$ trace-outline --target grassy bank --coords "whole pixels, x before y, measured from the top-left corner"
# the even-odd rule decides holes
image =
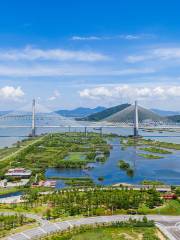
[[[142,153],[138,154],[138,156],[148,159],[160,159],[164,157],[162,156],[155,155],[149,154],[145,154]]]
[[[156,148],[172,149],[176,150],[180,150],[180,144],[173,143],[167,142],[156,141],[149,139],[140,138],[136,139],[132,137],[121,137],[120,141],[121,145],[125,147],[134,146],[143,146],[145,145],[150,146]]]
[[[143,148],[138,148],[141,150],[148,152],[156,153],[161,154],[170,154],[173,153],[169,151],[161,148],[151,147],[147,147],[149,148],[145,147]]]

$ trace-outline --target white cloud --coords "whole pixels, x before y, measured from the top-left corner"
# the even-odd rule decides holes
[[[28,61],[39,60],[37,59],[44,60],[49,60],[64,61],[68,60],[77,61],[88,61],[86,62],[102,61],[109,60],[109,57],[103,54],[97,52],[87,51],[76,51],[60,49],[46,49],[48,50],[43,49],[28,47],[23,48],[25,49],[20,49],[4,50],[0,50],[0,60],[15,61],[24,60]]]
[[[180,57],[180,48],[157,48],[155,49],[150,50],[152,51],[148,51],[141,55],[131,55],[126,58],[126,61],[132,63],[141,62],[147,60],[155,60],[153,59],[162,60],[167,60],[172,59],[176,60],[177,58],[179,61]]]
[[[54,90],[53,95],[48,98],[49,101],[53,101],[57,99],[60,95],[60,92],[58,90]]]
[[[48,76],[46,77],[55,76],[123,76],[127,75],[146,74],[150,74],[156,72],[156,70],[152,68],[134,68],[120,69],[104,68],[96,66],[78,65],[60,65],[60,66],[56,64],[52,65],[42,64],[35,64],[33,65],[24,65],[10,66],[0,65],[0,76],[22,77],[26,76],[30,77],[39,76]]]
[[[135,40],[150,38],[154,37],[154,35],[152,34],[120,34],[122,35],[106,36],[73,36],[72,35],[71,40],[76,41],[87,41],[104,40],[112,40],[114,39]]]
[[[111,93],[110,89],[103,87],[95,87],[97,88],[89,89],[84,89],[84,90],[79,92],[80,96],[83,97],[93,99],[97,99],[107,97],[112,97],[112,91]]]
[[[17,100],[24,96],[25,94],[19,85],[19,87],[7,86],[3,86],[5,87],[0,88],[0,96],[2,99],[9,100]]]
[[[80,96],[84,98],[94,99],[99,100],[103,98],[110,99],[123,99],[124,101],[129,100],[133,101],[136,99],[142,100],[145,99],[152,99],[150,100],[159,99],[180,98],[180,85],[176,86],[163,86],[145,87],[139,86],[141,87],[130,85],[118,85],[120,86],[108,87],[101,87],[103,86],[92,88],[87,88],[79,92]]]
[[[143,37],[140,35],[122,35],[118,37],[124,39],[129,40],[135,40],[140,39]]]
[[[74,36],[70,39],[73,40],[77,41],[75,40],[81,41],[86,41],[97,40],[101,40],[102,38],[101,37],[93,36],[86,36],[88,37],[84,36],[85,37],[81,36]]]

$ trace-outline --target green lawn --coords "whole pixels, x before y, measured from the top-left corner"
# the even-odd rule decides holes
[[[178,200],[170,200],[172,201],[167,200],[165,204],[163,206],[156,208],[152,210],[152,213],[166,215],[180,215],[180,201]]]
[[[74,161],[85,160],[86,157],[85,154],[84,154],[80,152],[71,152],[73,153],[69,153],[67,157],[65,159],[68,161]]]
[[[85,231],[84,233],[71,234],[55,236],[47,238],[49,240],[134,240],[132,239],[141,240],[159,240],[161,239],[157,236],[157,232],[156,228],[152,227],[147,228],[143,227],[105,227],[103,228],[99,228]]]
[[[138,209],[138,213],[143,214],[156,214],[160,215],[158,214],[165,215],[170,215],[174,216],[175,215],[179,216],[180,214],[180,201],[178,200],[168,200],[161,206],[157,207],[153,209],[148,208],[147,206],[143,205]]]

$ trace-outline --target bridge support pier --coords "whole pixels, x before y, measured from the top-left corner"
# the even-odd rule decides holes
[[[100,135],[102,138],[103,134],[103,128],[101,126],[100,131]]]
[[[33,99],[32,106],[32,136],[33,138],[36,134],[35,120],[35,99]]]
[[[86,126],[84,130],[85,136],[86,138],[87,136],[87,128]]]
[[[138,124],[138,105],[137,101],[135,101],[135,105],[134,116],[134,137],[138,137],[138,127],[139,129]]]

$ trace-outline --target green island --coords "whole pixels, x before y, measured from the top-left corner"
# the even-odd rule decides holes
[[[154,153],[165,154],[169,154],[173,153],[169,151],[161,148],[153,147],[146,147],[142,148],[138,148],[141,150]]]
[[[139,153],[138,156],[140,156],[147,159],[160,159],[164,157],[162,156],[161,156],[150,154]]]
[[[83,240],[87,239],[96,240],[100,239],[107,240],[123,240],[128,239],[147,240],[145,239],[152,240],[166,240],[166,239],[162,234],[161,232],[157,230],[155,226],[153,221],[149,221],[144,217],[142,221],[140,221],[129,219],[129,221],[125,222],[119,222],[111,224],[106,224],[106,226],[97,225],[93,226],[87,225],[72,229],[71,231],[65,231],[61,233],[57,233],[49,237],[44,237],[43,240],[70,240],[68,239],[77,240]]]
[[[180,144],[173,143],[167,142],[155,141],[150,139],[146,139],[141,137],[137,138],[131,137],[127,137],[121,136],[120,138],[120,142],[122,146],[126,147],[135,146],[149,146],[157,148],[171,149],[174,150],[180,150]]]
[[[164,154],[170,154],[173,152],[169,151],[169,149],[176,150],[180,150],[180,144],[171,143],[165,142],[154,141],[150,139],[145,139],[140,137],[135,139],[136,138],[130,137],[122,137],[120,138],[121,148],[122,150],[128,147],[130,147],[135,146],[140,148],[138,149],[147,152],[149,152],[147,153],[140,153],[137,155],[147,159],[159,159],[164,158]],[[148,153],[156,153],[161,154],[163,155],[159,155],[149,154]]]
[[[122,170],[126,171],[127,175],[132,177],[134,175],[134,171],[131,167],[129,163],[128,163],[123,160],[119,160],[118,165]]]
[[[82,177],[80,178],[60,178],[65,181],[64,182],[64,183],[69,186],[80,187],[86,186],[87,188],[87,186],[91,187],[95,186],[95,185],[92,179],[87,177]]]

